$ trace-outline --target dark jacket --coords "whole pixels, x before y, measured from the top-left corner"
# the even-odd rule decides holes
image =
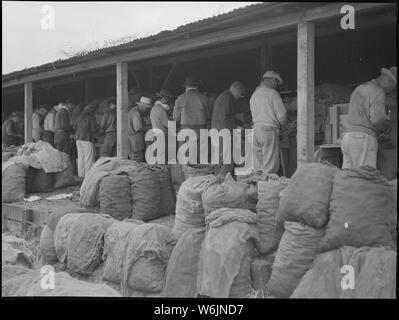
[[[13,119],[7,119],[2,125],[2,142],[7,145],[14,145],[17,137],[17,129],[15,123],[11,120]]]
[[[64,108],[62,108],[56,113],[54,126],[55,130],[55,132],[61,131],[66,132],[71,132],[72,130],[72,128],[70,124],[70,118],[69,111],[68,111]]]
[[[235,128],[236,126],[235,110],[234,99],[229,91],[230,90],[225,90],[219,95],[215,101],[213,109],[211,127],[212,128],[219,130],[226,128],[231,130]]]
[[[105,112],[101,122],[100,125],[100,130],[106,133],[111,132],[116,132],[116,108],[112,109],[110,109]]]
[[[194,128],[199,127],[206,127],[210,125],[211,119],[211,106],[209,101],[207,97],[196,89],[190,89],[181,95],[176,99],[174,108],[173,113],[173,117],[175,121],[180,121],[181,125],[185,127],[190,127]]]
[[[78,141],[87,141],[94,142],[97,129],[96,126],[96,121],[95,117],[92,113],[84,111],[79,117],[77,121],[76,126],[75,140]]]

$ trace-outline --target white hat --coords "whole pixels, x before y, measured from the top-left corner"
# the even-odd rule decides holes
[[[152,106],[152,102],[151,98],[143,96],[142,96],[140,100],[141,101],[136,104],[139,105],[149,108],[153,107]]]
[[[389,69],[383,68],[381,70],[381,74],[383,74],[389,77],[396,83],[397,83],[397,68],[393,66]]]
[[[283,81],[280,75],[275,72],[271,70],[264,72],[263,78],[273,78],[278,80],[280,85],[283,84]]]

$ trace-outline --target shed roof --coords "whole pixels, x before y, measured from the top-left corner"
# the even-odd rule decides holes
[[[268,2],[266,3],[254,4],[241,8],[236,9],[229,12],[183,25],[173,30],[162,31],[154,35],[137,39],[126,43],[103,48],[90,51],[84,54],[64,59],[60,59],[52,62],[33,67],[27,68],[2,75],[2,81],[5,81],[23,76],[61,68],[73,65],[79,63],[119,53],[138,50],[161,44],[165,42],[184,38],[188,38],[229,27],[238,23],[244,23],[260,17],[266,19],[280,15],[296,12],[300,10],[307,9],[318,6],[323,3],[314,2],[308,3],[291,3]]]

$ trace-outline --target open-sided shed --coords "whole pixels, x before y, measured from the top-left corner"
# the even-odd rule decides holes
[[[165,31],[158,34],[121,45],[98,50],[80,56],[10,73],[2,76],[3,108],[22,108],[25,115],[25,141],[31,141],[32,107],[41,103],[55,104],[68,93],[73,93],[75,100],[86,102],[96,97],[115,95],[117,99],[118,138],[117,155],[123,158],[127,158],[127,135],[128,89],[138,85],[141,90],[153,92],[165,86],[177,95],[183,91],[182,85],[185,75],[195,72],[207,82],[210,91],[219,92],[227,88],[233,80],[241,80],[252,92],[266,69],[274,69],[282,75],[286,89],[297,95],[297,164],[314,161],[314,87],[322,82],[341,83],[351,87],[377,76],[381,67],[396,65],[396,5],[392,3],[356,3],[348,4],[354,9],[355,29],[342,29],[341,20],[347,12],[341,13],[344,3],[281,3],[256,4],[221,15],[182,26],[173,31]]]

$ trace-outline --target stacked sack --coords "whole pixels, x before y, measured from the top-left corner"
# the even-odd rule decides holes
[[[26,164],[9,162],[2,165],[2,201],[7,203],[14,202],[23,201],[26,191],[26,176],[29,168]]]
[[[233,179],[230,173],[227,174],[223,182],[221,182],[217,179],[207,185],[202,194],[202,202],[205,213],[207,215],[218,209],[225,208],[232,208],[249,209],[255,211],[257,203],[257,194],[256,185],[238,182]]]
[[[133,161],[114,159],[110,159],[100,159],[91,169],[86,176],[81,188],[81,205],[84,207],[91,207],[100,205],[100,212],[108,214],[118,220],[122,220],[126,218],[135,218],[146,222],[175,213],[175,193],[168,168],[165,166],[157,166],[139,163]]]
[[[54,232],[54,243],[57,257],[59,262],[65,263],[67,268],[72,272],[82,275],[89,275],[99,266],[102,261],[102,257],[104,244],[104,237],[106,230],[116,221],[107,215],[90,213],[70,213],[62,217],[59,221]]]
[[[396,242],[396,222],[397,218],[394,201],[390,185],[384,176],[377,170],[371,167],[367,166],[355,169],[348,169],[340,171],[335,177],[329,210],[331,215],[327,227],[326,234],[320,243],[320,251],[323,252],[343,246],[351,246],[355,247],[370,246],[394,246]]]
[[[347,246],[342,246],[340,248],[326,252],[318,256],[309,270],[304,276],[290,298],[325,298],[329,299],[344,298],[359,298],[368,299],[372,298],[389,299],[396,299],[396,263],[397,255],[394,250],[384,247],[364,247],[358,248]],[[347,267],[348,265],[353,267],[353,274]],[[350,278],[351,274],[355,277]],[[342,282],[344,279],[344,287]]]
[[[54,287],[50,289],[42,287],[43,273],[39,270],[32,270],[23,268],[26,270],[20,270],[17,275],[10,277],[2,283],[2,296],[12,297],[29,296],[37,297],[40,296],[52,296],[91,297],[121,297],[118,292],[104,284],[90,283],[73,278],[68,273],[62,272],[53,273],[54,277]]]
[[[282,191],[277,216],[278,223],[283,223],[285,230],[280,241],[272,268],[272,272],[266,288],[266,295],[271,296],[285,298],[290,296],[318,254],[317,250],[320,242],[325,233],[325,226],[328,220],[329,214],[329,203],[334,177],[340,169],[327,165],[315,163],[301,165],[292,177],[287,187]]]
[[[395,206],[390,184],[376,168],[363,167],[352,169],[338,170],[333,177],[332,188],[326,216],[322,214],[316,215],[316,211],[307,211],[307,215],[300,215],[301,201],[297,203],[298,209],[294,214],[283,210],[289,206],[280,205],[282,219],[286,219],[285,224],[286,230],[280,244],[273,267],[272,274],[267,286],[270,295],[280,297],[309,298],[395,298],[394,292],[396,256],[394,240],[396,236],[396,217]],[[311,206],[320,206],[325,203],[320,196],[323,192],[319,191],[314,202],[310,196],[306,198]],[[344,279],[345,274],[342,274],[343,266],[346,273],[350,272],[349,267],[353,268],[354,276],[352,280],[348,277]],[[290,185],[283,193],[282,203],[288,194]],[[300,220],[302,224],[291,220]]]
[[[187,229],[205,227],[205,220],[204,211],[202,203],[202,195],[207,186],[219,180],[214,175],[208,175],[206,176],[201,176],[188,178],[180,187],[177,197],[176,206],[176,216],[174,226],[172,232],[178,237],[182,235]]]
[[[284,228],[282,223],[277,221],[277,213],[279,206],[280,198],[280,194],[287,186],[289,182],[289,179],[272,175],[266,180],[261,180],[257,182],[258,192],[257,215],[257,229],[259,237],[257,243],[257,249],[260,254],[269,254],[276,250],[279,244],[281,238],[284,232]]]
[[[165,270],[175,241],[171,234],[170,229],[162,225],[153,223],[144,223],[140,221],[130,222],[123,221],[112,224],[105,234],[105,240],[103,259],[105,262],[103,274],[103,279],[118,285],[121,291],[124,296],[159,296],[164,288],[165,282]]]
[[[205,236],[205,227],[200,227],[196,228],[190,228],[183,233],[178,240],[173,250],[168,263],[166,271],[165,284],[163,292],[163,297],[171,297],[194,298],[198,297],[199,289],[197,285],[197,280],[199,269],[199,261]]]
[[[250,297],[253,292],[251,281],[251,262],[254,256],[255,242],[257,237],[256,228],[256,213],[246,209],[240,209],[222,208],[213,212],[206,217],[207,230],[200,256],[199,264],[198,285],[198,290],[200,295],[214,298],[237,298]]]
[[[171,180],[170,174],[166,166],[145,165],[141,172],[130,174],[131,184],[132,214],[133,218],[142,220],[147,222],[167,215],[174,214],[175,208],[175,192]]]

